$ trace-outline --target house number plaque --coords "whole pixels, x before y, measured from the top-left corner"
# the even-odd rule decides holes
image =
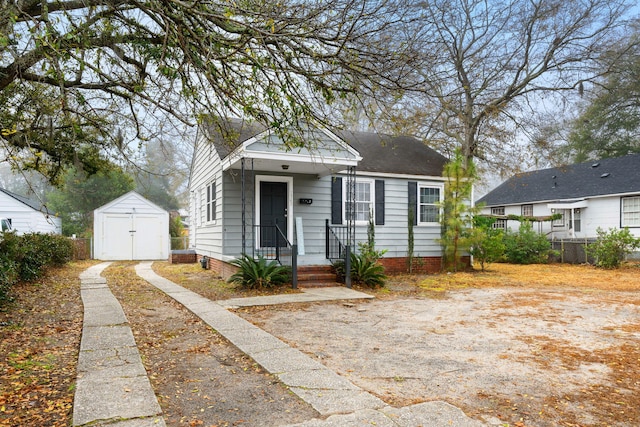
[[[312,201],[314,201],[310,198],[300,198],[299,201],[300,204],[304,204],[308,205],[312,204]]]

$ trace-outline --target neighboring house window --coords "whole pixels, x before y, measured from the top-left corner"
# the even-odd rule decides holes
[[[439,187],[435,187],[419,184],[418,187],[418,207],[419,217],[418,221],[420,224],[431,223],[439,223],[439,218],[440,208],[438,204],[440,200],[441,191]]]
[[[565,211],[563,210],[557,210],[553,213],[558,214],[560,214],[560,218],[553,220],[552,225],[554,227],[564,227],[565,225]]]
[[[621,223],[622,227],[640,227],[640,196],[635,197],[628,197],[622,198],[622,216]]]
[[[531,204],[525,204],[527,205],[522,205],[521,210],[521,215],[524,217],[533,217],[533,205]]]
[[[205,216],[206,222],[214,222],[216,219],[216,184],[217,183],[213,182],[206,186],[205,212]]]
[[[507,226],[507,221],[504,219],[496,219],[496,221],[492,224],[492,228],[497,229],[501,229],[506,230]],[[504,216],[505,214],[505,209],[504,205],[499,207],[492,207],[491,210],[491,215],[498,216]]]
[[[576,232],[580,232],[581,230],[581,210],[579,209],[575,209],[573,213],[573,219],[574,231]]]

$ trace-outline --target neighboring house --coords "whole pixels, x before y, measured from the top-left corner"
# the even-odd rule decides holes
[[[414,222],[414,254],[422,271],[436,271],[440,270],[441,248],[437,240],[440,236],[439,211],[438,203],[442,200],[444,184],[442,172],[447,159],[413,137],[397,137],[361,132],[335,132],[324,128],[311,126],[299,132],[291,132],[290,149],[276,133],[263,127],[238,120],[228,120],[224,124],[203,126],[196,142],[190,180],[190,244],[200,258],[206,256],[211,267],[227,277],[229,270],[225,265],[245,253],[252,256],[277,257],[287,250],[286,240],[297,247],[297,265],[328,265],[343,253],[346,244],[357,250],[357,243],[366,241],[370,214],[375,224],[375,249],[386,250],[383,261],[388,271],[406,271],[410,211]]]
[[[33,233],[35,232],[60,234],[62,229],[61,224],[61,219],[48,210],[45,204],[0,188],[0,216],[8,219],[11,223],[12,227],[18,234]]]
[[[536,229],[552,238],[588,238],[597,237],[597,228],[607,229],[628,227],[631,233],[640,238],[640,153],[617,158],[612,158],[517,174],[480,199],[476,203],[485,205],[482,210],[482,214],[495,215],[498,219],[494,227],[518,229],[519,223],[505,218],[509,215],[533,217],[539,220]],[[560,214],[560,218],[553,221],[543,221],[554,214]]]
[[[102,260],[165,260],[169,258],[170,239],[169,234],[169,213],[134,191],[131,191],[94,210],[94,258]]]

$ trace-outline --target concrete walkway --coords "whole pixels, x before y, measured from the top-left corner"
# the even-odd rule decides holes
[[[148,378],[126,317],[119,303],[108,288],[106,280],[99,275],[111,263],[101,263],[88,269],[80,275],[81,285],[81,296],[84,307],[84,319],[77,371],[78,371],[73,411],[73,426],[149,427],[153,426],[164,427],[165,423],[162,417],[162,412]]]
[[[236,298],[225,300],[217,300],[215,302],[225,308],[233,308],[255,306],[277,305],[278,304],[312,302],[338,300],[363,299],[374,299],[375,297],[368,294],[344,287],[327,287],[325,288],[300,288],[301,293],[284,294],[278,295]]]
[[[158,275],[151,268],[150,261],[136,265],[136,272],[144,279],[186,307],[278,379],[303,400],[312,406],[323,417],[294,425],[302,427],[342,427],[372,425],[383,427],[416,427],[421,426],[482,427],[483,423],[469,418],[459,409],[444,402],[429,402],[398,409],[386,405],[383,401],[358,387],[300,351],[292,348],[280,340],[222,307],[274,304],[301,301],[307,302],[320,300],[368,298],[372,296],[344,288],[331,288],[308,290],[301,294],[290,294],[273,297],[261,297],[213,302]]]

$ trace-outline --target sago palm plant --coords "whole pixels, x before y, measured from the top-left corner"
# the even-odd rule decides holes
[[[290,269],[277,263],[274,259],[270,262],[260,255],[257,260],[245,254],[241,258],[231,261],[231,264],[236,266],[240,269],[228,279],[229,283],[235,283],[247,289],[259,289],[276,287],[288,282],[290,278]]]

